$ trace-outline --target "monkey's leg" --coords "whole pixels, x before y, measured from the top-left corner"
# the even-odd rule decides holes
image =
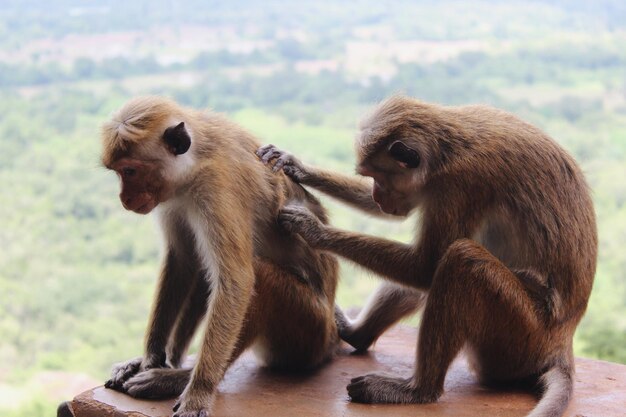
[[[475,241],[462,239],[452,244],[438,265],[422,318],[415,374],[408,379],[372,374],[353,379],[348,386],[348,392],[353,401],[369,403],[426,403],[436,401],[442,393],[444,381],[449,365],[466,343],[474,349],[480,350],[485,346],[495,347],[510,356],[504,359],[512,369],[523,362],[523,357],[528,357],[528,339],[543,325],[536,311],[536,305],[530,297],[521,281],[497,259]]]
[[[122,391],[124,382],[137,373],[148,369],[166,366],[166,345],[179,312],[180,307],[188,297],[192,282],[196,273],[193,269],[196,264],[180,251],[177,252],[170,248],[163,263],[156,295],[153,305],[147,331],[144,356],[114,366],[111,378],[105,383],[105,387]]]
[[[195,331],[206,312],[209,289],[208,283],[202,273],[196,275],[186,300],[183,304],[167,347],[167,362],[174,368],[179,368]],[[170,398],[180,395],[189,380],[190,369],[153,368],[138,373],[123,383],[123,391],[134,397],[151,399]]]
[[[190,380],[192,368],[155,368],[139,373],[128,380],[124,385],[124,391],[129,395],[137,398],[154,399],[162,399],[173,398],[181,395]],[[247,349],[257,337],[258,329],[257,302],[258,298],[254,298],[248,312],[244,327],[229,361],[227,367],[239,357],[243,351]],[[206,309],[206,297],[200,301],[200,297],[192,295],[195,301]],[[197,316],[190,317],[190,319],[200,321],[205,312]],[[194,310],[191,314],[199,312]]]
[[[335,312],[340,338],[355,348],[357,352],[362,352],[367,350],[371,344],[375,342],[382,333],[402,318],[416,312],[424,303],[426,296],[423,292],[393,283],[383,283],[371,297],[368,302],[355,321],[351,323],[340,309]]]
[[[208,283],[200,273],[196,277],[194,285],[188,297],[188,300],[180,314],[168,345],[168,350],[167,359],[170,365],[175,368],[180,367],[192,338],[200,322],[206,314],[208,298],[210,294],[210,289]]]
[[[294,278],[289,269],[269,262],[259,262],[261,274],[258,274],[256,290],[257,296],[264,303],[259,303],[256,315],[262,318],[259,322],[260,332],[259,345],[255,346],[256,353],[270,368],[286,371],[299,371],[310,370],[320,365],[332,356],[339,341],[337,329],[334,318],[334,297],[338,274],[337,260],[318,252],[306,261],[316,264],[311,268],[320,280],[319,285],[303,284]]]

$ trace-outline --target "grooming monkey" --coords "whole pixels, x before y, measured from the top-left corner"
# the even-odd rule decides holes
[[[277,175],[267,170],[254,154],[259,145],[253,136],[218,114],[185,108],[161,97],[143,97],[129,101],[102,127],[103,165],[117,173],[121,181],[120,200],[125,208],[141,214],[156,211],[165,240],[165,251],[156,294],[146,336],[144,356],[115,366],[106,386],[137,397],[158,398],[180,395],[175,409],[177,417],[209,416],[217,387],[229,365],[247,348],[254,345],[259,356],[269,367],[289,370],[305,370],[318,366],[331,356],[338,342],[334,301],[339,265],[334,257],[314,249],[302,239],[281,230],[276,220],[279,208],[287,203],[307,207],[324,224],[328,220],[318,200],[281,173]],[[205,314],[207,318],[204,336],[195,366],[191,370],[180,367],[192,337]]]
[[[292,156],[269,145],[257,150],[263,161],[281,169],[298,182],[308,185],[372,214],[407,215],[417,207],[421,212],[415,243],[405,244],[339,230],[320,222],[303,207],[285,207],[279,216],[280,224],[303,237],[311,246],[343,256],[401,285],[428,293],[419,332],[415,373],[408,378],[371,374],[352,379],[347,389],[352,401],[370,403],[430,403],[440,398],[449,364],[464,347],[471,365],[483,383],[534,381],[543,389],[542,397],[530,417],[558,417],[564,412],[572,392],[574,366],[572,340],[576,326],[585,312],[596,268],[597,236],[592,200],[581,170],[567,153],[542,131],[508,113],[484,106],[443,107],[396,95],[380,104],[362,123],[356,146],[358,157],[357,173],[373,179],[373,185],[361,178],[346,177],[305,166]],[[399,293],[384,285],[374,300],[377,317],[370,313],[356,325],[361,328],[365,319],[384,323],[371,328],[382,329],[399,319],[416,305],[416,293],[409,293],[406,309],[397,308]],[[355,324],[341,319],[339,333],[351,344]],[[379,333],[358,336],[355,348],[364,349]]]

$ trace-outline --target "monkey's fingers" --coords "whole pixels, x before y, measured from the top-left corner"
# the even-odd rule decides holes
[[[308,210],[297,206],[284,206],[280,211],[278,215],[278,222],[283,228],[292,233],[302,229],[301,223],[306,222],[307,218],[313,216]]]
[[[364,403],[371,403],[372,399],[368,392],[367,385],[368,387],[367,380],[368,375],[362,376],[351,379],[350,384],[346,388],[351,401],[355,402]]]
[[[264,164],[268,164],[272,160],[281,156],[283,152],[275,146],[270,144],[265,146],[258,149],[256,153]]]
[[[123,386],[124,382],[134,375],[139,371],[142,361],[141,356],[123,363],[118,364],[113,367],[111,378],[105,383],[105,387],[120,391],[123,391]]]
[[[286,206],[279,212],[278,219],[278,223],[286,230],[292,233],[296,233],[300,235],[310,244],[314,244],[320,234],[319,231],[323,227],[319,219],[312,214],[308,209],[298,206]]]
[[[209,414],[207,410],[200,410],[199,411],[179,412],[175,413],[172,417],[209,417]]]
[[[305,174],[300,167],[294,165],[288,164],[290,165],[285,165],[283,168],[283,172],[289,177],[296,182],[301,182],[305,179]]]
[[[179,398],[176,402],[173,408],[174,413],[172,417],[209,417],[209,411],[205,409],[187,411],[181,410],[182,400]]]
[[[272,172],[277,172],[287,165],[293,164],[293,160],[292,155],[286,153],[282,153],[277,159],[272,169],[274,171]]]
[[[269,144],[259,147],[255,152],[258,157],[261,157],[270,150],[276,148],[273,144]]]

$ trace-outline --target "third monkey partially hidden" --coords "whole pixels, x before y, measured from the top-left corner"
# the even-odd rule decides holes
[[[371,374],[353,379],[347,389],[353,401],[372,403],[432,403],[440,397],[449,365],[463,347],[480,381],[491,383],[535,380],[543,390],[542,398],[530,416],[554,417],[563,414],[572,393],[574,367],[571,338],[587,306],[596,268],[597,248],[596,224],[589,189],[577,164],[556,142],[539,129],[503,111],[483,106],[444,107],[398,96],[381,103],[363,123],[356,144],[359,174],[374,179],[352,178],[305,166],[292,156],[269,145],[257,151],[265,163],[274,162],[274,170],[282,169],[292,178],[372,214],[405,216],[417,208],[421,212],[416,239],[411,245],[339,230],[323,224],[302,207],[286,207],[278,218],[285,228],[299,234],[314,247],[338,254],[384,276],[394,284],[385,284],[358,323],[340,322],[342,338],[363,350],[387,327],[418,306],[421,298],[415,289],[428,293],[420,329],[415,372],[408,378]]]

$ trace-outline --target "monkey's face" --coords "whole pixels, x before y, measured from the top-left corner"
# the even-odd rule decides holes
[[[419,204],[418,179],[417,170],[420,165],[420,158],[418,152],[401,141],[397,140],[367,158],[358,165],[357,171],[360,175],[372,177],[374,181],[372,192],[372,197],[383,212],[398,216],[406,216]]]
[[[166,199],[166,187],[157,163],[144,161],[130,157],[118,159],[111,167],[119,175],[121,186],[121,191],[119,197],[122,204],[126,209],[141,214],[147,214],[153,210],[158,204]]]
[[[161,138],[155,139],[149,138],[140,143],[135,143],[122,152],[118,158],[106,166],[117,173],[120,179],[121,189],[119,197],[122,204],[126,209],[140,214],[148,214],[160,203],[166,201],[174,194],[177,183],[175,176],[180,173],[179,165],[184,165],[182,161],[177,161],[177,157],[187,152],[191,142],[182,122],[176,126],[168,127]]]

